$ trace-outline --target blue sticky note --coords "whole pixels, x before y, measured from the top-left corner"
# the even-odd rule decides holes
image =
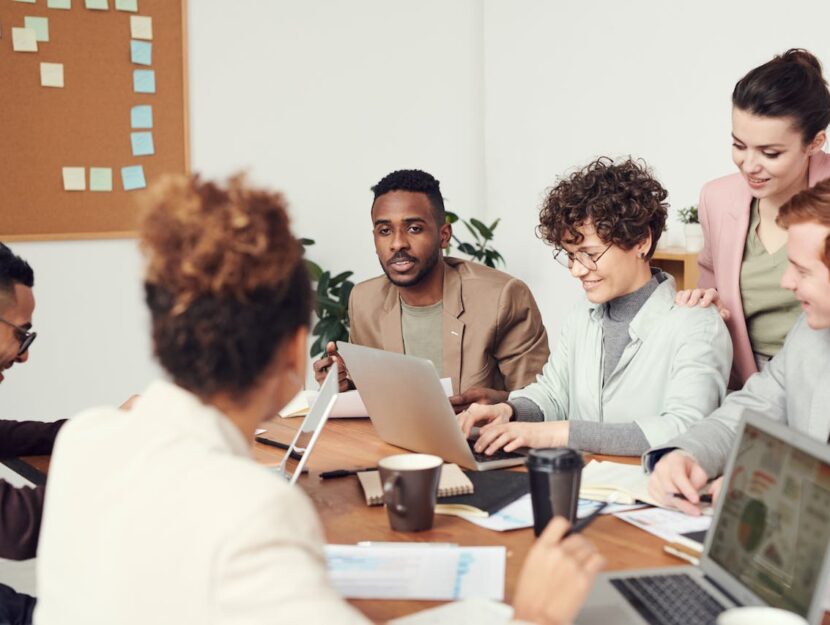
[[[139,93],[156,93],[155,78],[155,74],[154,70],[134,70],[134,77],[133,81],[134,85],[134,92]]]
[[[108,0],[85,0],[85,5],[87,9],[94,10],[108,10]]]
[[[131,136],[132,152],[133,156],[145,156],[154,154],[154,148],[152,132],[132,132]]]
[[[138,12],[138,0],[115,0],[115,9],[121,11]]]
[[[131,40],[131,60],[133,64],[148,65],[152,65],[152,45],[150,42],[135,40]]]
[[[131,108],[131,128],[151,129],[153,127],[152,112],[152,105],[139,105]]]
[[[49,42],[49,23],[48,18],[44,17],[25,16],[24,21],[25,28],[33,30],[35,34],[36,41],[41,42]]]
[[[47,8],[54,9],[60,9],[67,10],[71,9],[71,0],[47,0]]]
[[[130,166],[121,168],[122,183],[125,191],[145,188],[146,184],[143,167],[139,165],[135,166]]]

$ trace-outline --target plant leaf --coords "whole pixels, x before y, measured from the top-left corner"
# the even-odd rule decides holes
[[[322,268],[316,263],[308,259],[304,259],[308,273],[312,282],[318,282],[320,277],[323,272]]]
[[[470,223],[481,233],[482,237],[486,240],[491,240],[493,237],[493,233],[484,223],[479,220],[475,218],[471,218]]]

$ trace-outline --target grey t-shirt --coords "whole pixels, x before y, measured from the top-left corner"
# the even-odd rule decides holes
[[[401,300],[401,320],[404,352],[409,355],[429,359],[435,367],[439,377],[443,377],[443,300],[428,306],[409,306]]]

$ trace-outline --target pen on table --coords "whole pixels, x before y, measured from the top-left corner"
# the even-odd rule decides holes
[[[265,445],[274,447],[285,450],[288,450],[290,446],[287,444],[260,436],[256,436],[255,441]],[[302,455],[296,451],[292,451],[290,457],[297,460],[301,459]]]
[[[699,503],[707,503],[711,504],[713,501],[712,494],[709,493],[699,494]],[[672,497],[688,501],[688,499],[681,493],[672,493]]]
[[[340,469],[322,472],[318,475],[322,479],[328,479],[344,477],[355,475],[360,472],[377,470],[377,467],[366,467],[368,468],[346,469]]]
[[[571,528],[566,532],[565,537],[569,536],[570,534],[577,533],[583,530],[597,518],[604,509],[608,506],[608,501],[604,502],[594,510],[587,516],[575,521]]]

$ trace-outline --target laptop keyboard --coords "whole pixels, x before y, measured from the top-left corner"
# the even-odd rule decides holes
[[[483,453],[476,452],[474,448],[475,444],[474,440],[467,439],[467,442],[476,462],[481,463],[499,460],[517,458],[524,458],[525,454],[514,452],[507,452],[502,449],[498,450],[491,455]]]
[[[689,576],[684,574],[666,575],[611,579],[613,585],[650,625],[715,625],[717,616],[726,609]]]

